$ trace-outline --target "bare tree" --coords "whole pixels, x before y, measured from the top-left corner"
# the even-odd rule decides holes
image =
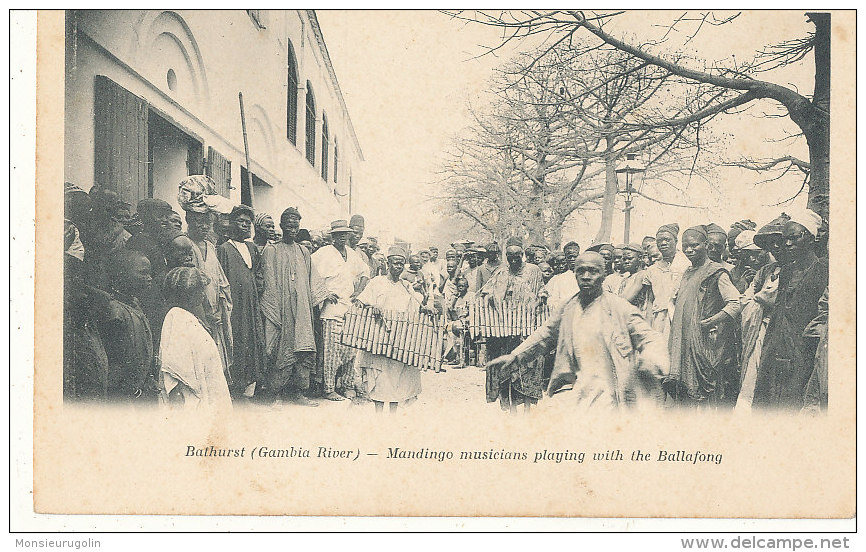
[[[523,55],[501,68],[491,87],[493,98],[487,111],[474,110],[475,123],[468,133],[456,141],[443,164],[443,198],[453,214],[469,218],[495,235],[518,233],[534,241],[558,245],[562,225],[572,214],[602,209],[601,225],[594,241],[609,241],[617,190],[617,163],[629,153],[640,153],[656,182],[678,187],[695,172],[702,146],[700,131],[704,119],[679,127],[654,124],[659,106],[672,95],[683,98],[679,112],[689,114],[694,97],[682,93],[678,84],[669,80],[667,73],[614,50],[586,52],[578,57],[574,46],[549,49],[542,55]]]
[[[636,44],[614,36],[605,29],[606,23],[623,12],[595,13],[588,15],[581,11],[554,10],[550,11],[502,11],[444,12],[455,18],[501,28],[504,36],[499,44],[488,49],[495,52],[510,42],[538,35],[548,38],[549,49],[572,44],[579,32],[588,32],[597,39],[592,49],[582,48],[578,55],[584,55],[595,49],[614,49],[667,73],[670,78],[696,87],[699,91],[688,113],[660,112],[658,120],[648,123],[657,128],[662,125],[679,128],[729,112],[763,99],[777,102],[801,131],[809,150],[809,160],[805,161],[786,155],[775,158],[737,161],[738,166],[755,170],[777,168],[802,171],[805,176],[800,191],[808,187],[808,206],[826,218],[829,214],[830,68],[830,13],[809,13],[805,15],[815,26],[815,31],[807,36],[768,46],[748,62],[737,62],[706,64],[696,70],[694,61],[675,53],[655,53],[671,33],[688,24],[691,30],[686,43],[705,27],[727,25],[739,15],[719,19],[709,12],[695,16],[685,13],[674,20],[661,40]],[[814,57],[815,75],[812,97],[804,96],[792,88],[757,78],[761,74],[804,59],[812,52]]]

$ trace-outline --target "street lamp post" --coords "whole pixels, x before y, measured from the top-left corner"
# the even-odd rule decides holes
[[[628,152],[626,162],[614,171],[618,174],[624,173],[626,178],[625,187],[624,229],[624,243],[628,244],[630,235],[630,222],[632,206],[632,184],[630,176],[647,170],[636,160],[636,154]]]

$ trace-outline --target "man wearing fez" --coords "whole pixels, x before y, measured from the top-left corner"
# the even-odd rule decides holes
[[[268,397],[273,401],[279,398],[304,406],[318,406],[316,402],[308,400],[303,394],[309,390],[311,373],[315,366],[314,306],[325,297],[321,290],[318,300],[313,288],[318,283],[320,290],[325,289],[314,274],[309,251],[295,242],[301,216],[297,208],[289,207],[281,214],[280,223],[282,241],[264,249],[262,253],[263,291],[261,299],[261,307],[264,320],[265,351],[267,360],[266,376]]]
[[[603,291],[602,284],[605,273],[605,259],[595,252],[585,252],[577,258],[575,273],[580,291],[561,308],[553,311],[548,321],[512,352],[491,361],[487,366],[488,371],[512,371],[515,367],[541,357],[549,351],[556,349],[555,363],[548,388],[549,396],[561,393],[557,399],[580,409],[613,409],[622,407],[655,406],[658,383],[667,370],[667,355],[664,339],[649,326],[634,306],[621,298]]]
[[[230,285],[232,301],[231,320],[233,336],[233,362],[227,378],[232,397],[238,400],[248,399],[258,392],[263,392],[265,364],[263,335],[259,297],[261,286],[261,259],[255,244],[249,241],[254,218],[254,211],[246,205],[236,205],[228,216],[229,224],[226,229],[229,238],[217,248],[217,255]]]
[[[97,186],[93,186],[88,193],[92,201],[93,207],[91,215],[93,219],[92,236],[88,244],[86,259],[89,273],[93,276],[89,283],[99,286],[105,286],[104,268],[99,264],[109,255],[121,249],[125,246],[131,235],[118,220],[118,215],[124,207],[128,208],[128,204],[122,201],[116,191]]]
[[[790,213],[790,218],[782,227],[781,245],[776,256],[776,261],[760,269],[750,288],[767,321],[762,346],[753,348],[748,356],[744,350],[743,365],[747,371],[751,365],[757,364],[752,408],[800,410],[803,406],[807,383],[813,371],[818,339],[804,336],[804,332],[811,321],[819,315],[819,302],[828,285],[828,266],[826,260],[818,257],[815,252],[817,234],[822,224],[822,218],[810,209],[801,209]],[[760,242],[756,234],[755,241]]]
[[[677,243],[679,232],[678,224],[673,223],[662,225],[656,233],[656,246],[663,257],[645,270],[643,279],[623,290],[622,297],[634,304],[640,302],[642,288],[647,288],[647,292],[652,298],[652,315],[649,321],[653,328],[668,337],[673,314],[673,302],[682,274],[690,264],[687,258],[677,250]]]
[[[367,253],[361,248],[359,248],[359,244],[365,233],[365,221],[364,216],[357,214],[351,216],[349,223],[352,232],[349,236],[348,241],[348,246],[353,250],[364,260],[365,264],[369,267],[369,259]]]
[[[711,261],[721,263],[728,264],[727,261],[729,254],[727,247],[728,236],[726,231],[720,226],[714,223],[706,225],[708,237],[707,244],[707,256]],[[729,270],[733,268],[733,265],[726,266]]]
[[[739,383],[739,371],[737,365],[739,342],[736,327],[740,311],[739,292],[731,281],[726,265],[707,258],[708,234],[705,226],[695,226],[683,232],[683,252],[692,265],[684,271],[677,291],[669,343],[671,366],[670,374],[665,383],[665,390],[679,403],[686,406],[733,406]]]
[[[501,267],[485,284],[479,292],[482,298],[488,301],[492,307],[501,311],[506,303],[511,304],[523,303],[527,307],[538,306],[540,293],[543,288],[543,281],[540,269],[535,265],[525,262],[522,240],[513,236],[506,243],[506,265]],[[518,365],[515,371],[488,370],[486,381],[487,402],[494,402],[498,398],[502,409],[516,413],[517,406],[523,404],[526,410],[540,399],[542,391],[541,384],[543,358],[532,362]],[[496,337],[487,339],[487,349],[490,357],[497,357],[511,352],[520,342],[520,337]]]
[[[596,252],[600,254],[605,261],[605,274],[609,275],[614,272],[613,263],[614,248],[613,244],[605,242],[599,242],[593,244],[587,248],[587,252]]]
[[[334,401],[346,399],[336,392],[337,373],[341,372],[344,393],[353,397],[355,393],[355,387],[363,385],[361,381],[355,381],[353,366],[355,355],[353,349],[340,344],[344,316],[352,301],[363,289],[369,280],[369,268],[365,261],[347,244],[357,233],[343,220],[336,220],[331,223],[329,233],[332,243],[321,248],[312,256],[312,264],[318,274],[323,280],[327,295],[323,300],[320,314],[323,326],[323,391],[326,399]]]
[[[414,400],[421,392],[421,378],[420,369],[390,358],[361,350],[358,354],[358,366],[364,370],[368,384],[367,394],[374,403],[377,412],[384,411],[384,404],[388,403],[391,412],[395,411],[399,404]],[[382,311],[415,312],[427,310],[422,306],[423,298],[408,285],[401,277],[407,257],[406,252],[401,246],[390,246],[387,253],[388,274],[374,277],[354,300],[358,307],[371,306],[375,317],[382,319]]]

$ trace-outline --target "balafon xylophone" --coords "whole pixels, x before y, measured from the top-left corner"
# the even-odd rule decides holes
[[[444,325],[442,321],[426,313],[395,311],[382,311],[382,317],[373,316],[371,307],[360,308],[353,306],[345,315],[340,342],[346,346],[384,356],[423,369],[441,370],[443,360]]]
[[[483,337],[527,337],[531,334],[547,320],[550,314],[550,307],[545,303],[537,306],[534,302],[530,303],[514,301],[497,302],[495,306],[491,306],[487,297],[479,297],[474,301],[469,302],[469,308],[468,327],[472,338]]]

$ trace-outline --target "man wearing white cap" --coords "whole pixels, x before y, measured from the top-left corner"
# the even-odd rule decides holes
[[[392,412],[401,404],[415,399],[421,391],[421,378],[419,369],[396,360],[362,350],[358,354],[357,364],[364,370],[368,384],[367,394],[374,403],[377,412],[382,412],[387,401]],[[388,274],[374,277],[355,300],[357,305],[374,307],[376,313],[381,317],[382,311],[415,312],[422,308],[423,297],[412,289],[401,277],[408,254],[402,247],[395,245],[389,248],[387,254]]]
[[[746,230],[739,233],[734,240],[734,247],[731,252],[736,261],[735,265],[730,271],[730,276],[733,283],[740,293],[744,292],[752,282],[758,270],[769,262],[769,255],[754,243],[755,230]]]
[[[323,391],[326,399],[336,401],[345,399],[336,392],[337,371],[342,371],[343,379],[344,393],[354,396],[354,386],[362,383],[354,381],[354,372],[352,367],[355,355],[353,350],[340,344],[340,338],[344,316],[352,301],[364,288],[369,280],[369,268],[365,261],[351,248],[347,246],[349,237],[355,233],[343,219],[331,222],[329,233],[333,244],[324,246],[312,255],[312,263],[316,271],[323,280],[328,294],[321,306],[321,318],[323,323],[324,363],[324,374]]]
[[[789,213],[790,219],[783,225],[781,245],[777,261],[769,264],[759,270],[744,298],[744,316],[748,302],[753,301],[760,311],[749,318],[753,321],[762,321],[747,328],[744,317],[743,352],[743,386],[737,406],[754,408],[799,410],[803,407],[806,385],[813,369],[817,340],[803,336],[806,325],[818,315],[818,303],[828,284],[828,264],[815,255],[816,236],[822,222],[820,216],[807,208]]]

